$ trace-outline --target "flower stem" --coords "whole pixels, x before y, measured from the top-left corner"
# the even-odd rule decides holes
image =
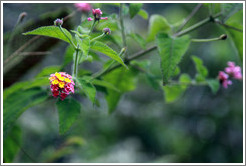
[[[90,31],[88,35],[90,35],[93,30],[95,26],[96,20],[94,20],[92,25],[90,29]]]
[[[126,40],[126,36],[124,27],[123,12],[123,8],[124,4],[120,3],[120,7],[119,16],[120,20],[121,32],[123,44],[123,47],[127,48]],[[126,56],[124,57],[127,58],[127,54],[125,53]]]
[[[61,31],[67,38],[70,42],[76,51],[76,49],[77,49],[74,43],[73,42],[67,35],[64,31],[62,27],[60,25],[59,28]]]
[[[77,79],[75,78],[77,78],[77,73],[78,67],[77,69],[78,65],[78,56],[79,50],[79,46],[78,46],[75,51],[76,51],[74,60],[73,69],[73,78]]]

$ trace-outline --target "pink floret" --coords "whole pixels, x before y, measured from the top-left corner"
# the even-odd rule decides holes
[[[234,79],[238,79],[238,80],[242,79],[241,69],[240,66],[235,66],[235,63],[234,62],[230,62],[230,61],[226,64],[228,64],[228,67],[225,68],[225,72],[232,76]]]
[[[91,5],[88,3],[75,3],[74,6],[80,11],[85,12],[89,12],[91,9]]]

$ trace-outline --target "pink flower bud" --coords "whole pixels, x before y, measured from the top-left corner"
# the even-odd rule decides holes
[[[101,17],[101,19],[106,20],[108,20],[108,17]]]
[[[106,35],[109,35],[111,32],[112,31],[108,28],[104,28],[103,31]]]
[[[75,3],[74,5],[77,9],[78,10],[84,12],[89,12],[91,9],[91,5],[88,3]]]
[[[94,20],[90,17],[86,19],[89,21],[91,21]]]
[[[57,26],[61,26],[63,23],[63,19],[57,19],[54,21],[54,25]]]

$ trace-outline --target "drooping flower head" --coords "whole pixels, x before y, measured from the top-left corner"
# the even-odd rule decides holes
[[[238,80],[242,79],[241,69],[240,66],[235,66],[235,63],[230,61],[226,64],[228,64],[228,67],[225,68],[225,72],[227,73],[235,79],[239,79]]]
[[[226,72],[220,71],[219,70],[218,78],[220,82],[223,86],[224,88],[228,88],[229,87],[227,86],[232,84],[232,81],[227,78],[229,78],[228,74],[224,73]]]
[[[54,21],[54,25],[57,26],[61,26],[63,23],[63,19],[57,19]]]
[[[71,75],[64,73],[66,72],[61,72],[57,73],[57,71],[55,74],[51,74],[49,78],[51,86],[50,84],[50,86],[52,93],[54,97],[58,97],[60,94],[60,99],[63,100],[68,96],[71,92],[74,93],[74,86],[75,84],[73,80]]]
[[[89,12],[91,9],[91,5],[88,3],[75,3],[74,5],[77,9],[78,10],[84,12]]]
[[[98,9],[92,9],[92,13],[94,17],[94,19],[94,20],[99,21],[102,19],[106,20],[109,18],[107,17],[101,17],[103,13],[102,12],[100,9],[101,8],[96,8]],[[90,17],[86,20],[91,21],[93,20],[93,18]]]

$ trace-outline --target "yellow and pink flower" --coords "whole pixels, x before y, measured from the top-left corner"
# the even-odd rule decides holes
[[[50,86],[52,93],[54,97],[58,97],[60,95],[61,100],[64,100],[70,93],[74,93],[74,86],[75,84],[73,80],[72,81],[72,76],[63,72],[56,72],[55,74],[51,74],[49,78],[51,86],[50,84]]]

